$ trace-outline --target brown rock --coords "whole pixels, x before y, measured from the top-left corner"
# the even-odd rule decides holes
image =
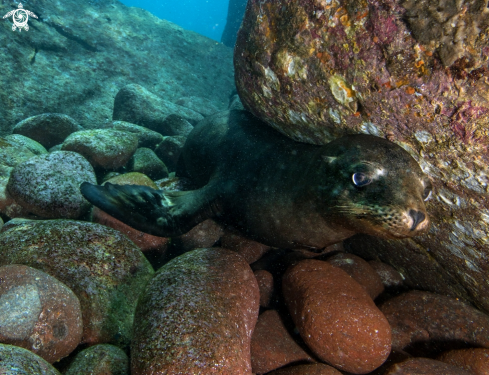
[[[23,264],[43,271],[67,285],[79,299],[83,318],[83,334],[82,343],[92,344],[109,342],[122,346],[128,345],[131,335],[134,312],[139,295],[154,272],[151,266],[142,253],[127,237],[115,230],[98,224],[71,220],[23,220],[0,234],[0,265]]]
[[[246,14],[238,36],[235,52],[235,72],[237,88],[245,107],[280,131],[297,140],[320,144],[346,133],[366,133],[392,140],[408,150],[432,179],[436,196],[427,205],[433,225],[428,233],[408,240],[388,240],[373,238],[361,241],[360,246],[369,247],[369,255],[377,257],[398,269],[415,288],[466,299],[489,313],[489,289],[486,282],[489,265],[489,193],[488,189],[489,137],[487,126],[489,119],[489,64],[489,41],[485,36],[489,31],[488,5],[481,1],[466,2],[417,0],[358,1],[354,0],[322,1],[289,0],[249,0]]]
[[[305,361],[313,362],[312,358],[295,342],[285,327],[277,311],[273,310],[267,310],[259,316],[251,341],[251,357],[252,371],[257,374],[263,374],[294,362]]]
[[[283,279],[283,291],[286,302],[293,319],[298,329],[307,346],[322,360],[340,369],[357,374],[369,372],[380,366],[390,353],[391,334],[388,322],[362,286],[352,279],[346,272],[325,262],[316,260],[305,260],[288,269]]]
[[[311,364],[298,365],[289,367],[271,372],[267,375],[341,375],[341,372],[328,365],[319,363]]]
[[[245,258],[245,259],[249,264],[253,263],[262,257],[264,253],[268,251],[270,247],[249,239],[239,234],[232,232],[228,230],[225,230],[221,238],[221,246],[228,249],[236,252]]]
[[[258,284],[260,295],[260,307],[269,307],[274,290],[274,284],[273,275],[269,272],[265,270],[258,270],[253,272]]]
[[[257,283],[249,266],[240,256],[228,250],[217,248],[193,250],[172,260],[160,268],[143,293],[139,301],[134,322],[134,335],[131,347],[131,359],[132,375],[213,373],[218,374],[251,374],[250,353],[251,335],[257,319],[259,304],[259,295]]]
[[[372,299],[374,299],[383,292],[384,288],[381,279],[372,267],[368,263],[368,262],[361,258],[352,254],[338,254],[328,259],[327,261],[334,266],[340,268],[350,275],[353,279],[363,286]]]
[[[199,248],[211,247],[218,241],[224,231],[221,226],[211,219],[207,219],[197,225],[188,232],[178,237],[172,238],[172,242],[184,252]]]
[[[468,345],[481,346],[489,349],[489,316],[468,305],[456,299],[427,292],[412,291],[396,297],[381,305],[381,309],[392,328],[392,345],[393,349],[405,350],[411,353],[423,353],[438,352],[447,348],[458,347]]]
[[[10,265],[0,267],[0,342],[26,348],[52,364],[71,353],[81,341],[83,329],[82,317],[79,300],[73,292],[65,285],[42,271],[22,265]]]
[[[394,365],[388,369],[385,375],[455,375],[474,375],[470,372],[465,370],[436,360],[425,358],[412,358]]]
[[[489,375],[489,349],[479,348],[473,348],[469,349],[454,350],[443,353],[438,359],[438,360],[451,365],[465,369],[472,372],[476,375]]]
[[[385,288],[390,290],[399,288],[403,287],[404,281],[403,277],[396,269],[389,265],[380,261],[373,260],[368,262],[371,267],[376,271],[380,278]]]
[[[17,346],[0,344],[0,374],[31,375],[61,375],[55,368],[42,358],[26,349]]]
[[[154,236],[135,229],[127,225],[98,208],[94,207],[92,211],[92,221],[115,229],[123,233],[144,252],[149,251],[156,252],[162,254],[166,251],[169,239],[164,237]],[[108,179],[107,182],[119,185],[142,185],[157,189],[157,188],[153,181],[141,173],[131,172]]]
[[[106,344],[98,344],[90,347],[78,353],[63,373],[63,375],[78,375],[82,374],[99,375],[129,375],[129,359],[123,350],[115,346]]]

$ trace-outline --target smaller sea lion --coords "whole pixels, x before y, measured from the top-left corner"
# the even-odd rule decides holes
[[[321,249],[358,233],[363,233],[391,239],[410,237],[428,230],[429,221],[424,202],[431,193],[431,183],[414,159],[401,147],[384,139],[367,135],[349,135],[322,146],[300,143],[290,139],[268,126],[247,111],[227,111],[210,116],[197,125],[190,134],[182,151],[181,160],[183,167],[176,174],[189,176],[196,186],[195,190],[181,192],[159,191],[143,186],[106,184],[100,187],[83,182],[81,192],[91,203],[136,229],[158,236],[169,237],[181,235],[208,218],[215,218],[240,229],[245,235],[270,246],[285,248],[310,248]]]

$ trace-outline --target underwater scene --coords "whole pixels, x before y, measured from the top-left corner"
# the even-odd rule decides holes
[[[0,0],[0,359],[0,375],[204,375],[208,374],[333,375],[489,375],[489,4],[483,0],[109,0]]]

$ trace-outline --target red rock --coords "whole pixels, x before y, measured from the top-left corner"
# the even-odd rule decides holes
[[[39,270],[21,265],[10,265],[0,267],[0,342],[26,348],[52,364],[71,353],[81,341],[83,330],[82,315],[78,298],[67,286],[56,279]]]
[[[167,249],[169,238],[154,236],[135,229],[127,225],[98,208],[94,207],[92,211],[92,221],[115,229],[123,233],[144,252],[148,251],[157,252],[163,254]],[[135,172],[114,176],[106,181],[111,183],[119,185],[139,185],[146,186],[157,189],[156,185],[150,178],[143,174]]]
[[[404,278],[396,269],[389,265],[380,261],[373,260],[368,262],[371,267],[376,271],[380,278],[385,288],[390,289],[394,289],[402,287],[404,283]]]
[[[274,284],[273,275],[269,272],[265,270],[259,270],[254,272],[255,277],[257,281],[259,287],[260,297],[260,307],[269,307],[271,299],[274,289]]]
[[[476,375],[489,375],[489,349],[479,348],[473,348],[469,349],[454,350],[443,353],[438,359],[438,360],[451,365],[465,369],[472,372]]]
[[[342,373],[332,367],[325,364],[316,363],[314,364],[308,364],[293,366],[271,372],[267,375],[340,375]]]
[[[464,345],[480,346],[489,348],[489,316],[468,305],[457,299],[426,292],[412,291],[395,297],[380,306],[381,310],[388,320],[392,328],[392,348],[412,352],[420,344],[420,351],[425,352],[438,349],[440,343],[453,343],[457,341]]]
[[[372,299],[374,299],[382,293],[384,289],[382,282],[379,276],[371,266],[363,259],[355,255],[342,253],[344,254],[338,254],[328,259],[327,261],[334,266],[340,268],[350,275],[353,279],[363,286]]]
[[[188,232],[178,237],[172,238],[172,243],[184,252],[199,248],[211,247],[219,240],[222,235],[223,231],[221,226],[211,219],[207,219],[197,225]]]
[[[172,260],[159,269],[140,298],[136,312],[134,323],[134,336],[131,345],[131,375],[170,374],[251,374],[250,345],[252,332],[256,322],[259,306],[259,297],[258,286],[249,265],[238,255],[231,251],[219,248],[192,250]]]
[[[436,360],[425,358],[412,358],[394,365],[388,369],[385,375],[473,375],[473,373],[460,368]]]
[[[244,237],[238,234],[226,230],[221,238],[221,246],[228,249],[236,252],[245,258],[245,259],[249,264],[253,263],[262,257],[264,253],[268,251],[270,247]]]
[[[115,346],[107,344],[98,344],[90,347],[79,352],[63,373],[63,375],[78,375],[82,374],[99,375],[129,375],[129,361],[128,357],[123,350]]]
[[[306,345],[322,360],[339,369],[357,374],[362,374],[373,370],[381,365],[390,353],[391,334],[388,322],[362,286],[352,279],[346,272],[325,262],[317,260],[305,260],[288,269],[283,279],[283,291],[286,302],[293,319]]]
[[[263,374],[279,368],[291,363],[302,361],[313,361],[311,357],[295,342],[285,327],[277,311],[273,310],[267,310],[259,316],[251,341],[251,357],[252,371],[257,374]]]
[[[61,375],[52,365],[40,357],[26,349],[17,346],[0,344],[0,374],[17,375]]]

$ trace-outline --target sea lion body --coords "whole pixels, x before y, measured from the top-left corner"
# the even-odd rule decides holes
[[[412,157],[400,147],[384,139],[366,135],[354,135],[343,137],[326,145],[320,146],[296,142],[275,131],[246,111],[227,111],[208,117],[196,126],[189,136],[182,151],[179,174],[189,177],[197,189],[187,192],[161,192],[146,187],[106,185],[102,187],[83,183],[81,191],[88,200],[113,216],[142,231],[165,237],[180,235],[207,218],[216,218],[241,230],[250,237],[271,246],[286,248],[321,248],[341,241],[356,233],[365,233],[388,238],[405,238],[421,233],[428,228],[429,222],[423,201],[431,190],[431,184]]]

